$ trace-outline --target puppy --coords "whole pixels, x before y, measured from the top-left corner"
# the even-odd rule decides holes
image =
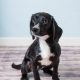
[[[57,24],[55,20],[50,14],[42,12],[38,12],[40,13],[33,14],[31,18],[30,26],[30,30],[32,37],[34,40],[33,42],[28,49],[22,62],[23,63],[19,65],[15,65],[13,62],[12,67],[16,69],[21,69],[22,75],[21,80],[29,80],[28,74],[26,73],[33,71],[34,77],[35,80],[40,80],[40,78],[38,70],[41,69],[46,73],[50,74],[52,76],[52,80],[59,80],[58,73],[59,58],[61,53],[61,49],[59,43],[58,44],[59,39],[61,36],[63,31],[62,30]]]

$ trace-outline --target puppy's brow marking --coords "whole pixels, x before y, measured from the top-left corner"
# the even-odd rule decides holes
[[[34,28],[41,29],[39,27],[39,23],[37,24],[32,28]]]

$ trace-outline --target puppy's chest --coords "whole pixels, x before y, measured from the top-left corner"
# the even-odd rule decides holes
[[[39,43],[40,51],[42,52],[38,53],[43,57],[41,58],[48,58],[49,57],[51,53],[49,45],[47,44],[45,40],[41,40],[40,38]]]
[[[50,48],[46,41],[41,39],[39,41],[40,52],[39,55],[40,55],[42,59],[39,61],[41,64],[41,65],[45,65],[46,66],[51,64],[53,62],[50,61],[50,57],[54,57],[54,55],[55,54],[51,53]]]

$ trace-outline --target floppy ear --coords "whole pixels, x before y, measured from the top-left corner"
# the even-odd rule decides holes
[[[32,22],[32,18],[31,16],[30,27],[30,32],[33,40],[34,38],[35,40],[35,36],[33,36],[31,31],[32,29],[33,23]]]
[[[63,31],[57,24],[57,23],[53,17],[52,18],[52,22],[51,26],[53,29],[53,35],[54,41],[58,42],[60,37],[61,37],[61,36],[63,32]]]

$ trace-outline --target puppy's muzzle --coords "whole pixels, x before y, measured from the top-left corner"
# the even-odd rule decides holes
[[[38,33],[39,31],[40,30],[36,28],[32,28],[32,30],[34,33]]]
[[[38,34],[40,31],[39,24],[36,24],[32,29],[33,33]]]

